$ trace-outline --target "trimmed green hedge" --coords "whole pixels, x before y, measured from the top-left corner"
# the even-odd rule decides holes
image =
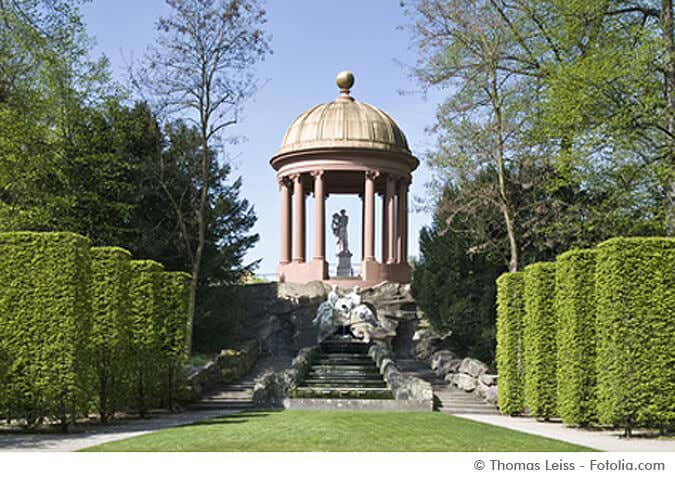
[[[496,357],[499,376],[498,393],[498,401],[500,412],[504,414],[515,415],[521,413],[524,407],[523,376],[523,354],[522,350],[523,342],[524,295],[524,274],[520,272],[502,274],[497,280],[497,346]]]
[[[160,294],[161,278],[164,268],[160,263],[150,260],[134,260],[130,262],[131,270],[129,285],[130,346],[133,360],[132,369],[132,407],[144,416],[149,409],[160,404],[160,341],[159,337],[160,329],[161,298]]]
[[[531,415],[546,419],[555,416],[557,411],[556,407],[556,319],[554,311],[555,281],[555,264],[539,262],[530,265],[525,268],[525,292],[524,345],[525,401]]]
[[[72,233],[15,232],[0,234],[0,419],[19,420],[31,428],[46,420],[58,419],[64,427],[96,407],[103,421],[109,420],[116,411],[135,409],[143,415],[150,407],[162,405],[173,409],[180,389],[186,391],[185,366],[187,359],[189,285],[190,275],[180,272],[165,272],[161,264],[148,260],[132,261],[129,251],[116,247],[91,247],[88,239]]]
[[[602,243],[598,247],[596,274],[597,320],[598,417],[602,423],[623,426],[629,434],[631,429],[641,425],[672,429],[675,420],[675,238],[615,238]]]
[[[558,411],[564,423],[571,424],[587,425],[595,421],[596,366],[595,359],[595,297],[594,292],[596,256],[596,249],[570,250],[557,258],[556,271],[555,313],[558,325],[557,332],[557,393]]]
[[[92,261],[92,277],[90,285],[92,301],[92,332],[91,341],[94,370],[96,374],[97,394],[97,407],[102,421],[105,422],[111,418],[116,410],[124,409],[127,405],[129,390],[129,369],[132,362],[129,347],[129,325],[128,302],[131,254],[124,249],[117,247],[96,247],[90,249]]]
[[[0,355],[4,362],[0,367],[0,413],[4,418],[24,419],[28,426],[37,425],[46,418],[58,419],[64,428],[78,416],[86,413],[94,395],[89,366],[90,361],[88,341],[91,328],[89,288],[90,271],[89,240],[73,233],[46,233],[16,232],[0,234],[0,341],[2,348]]]
[[[162,370],[162,397],[163,405],[170,409],[174,408],[180,385],[185,379],[184,372],[188,357],[188,316],[190,275],[183,272],[166,272],[161,274],[161,312],[159,326],[159,333],[160,341],[159,345]]]

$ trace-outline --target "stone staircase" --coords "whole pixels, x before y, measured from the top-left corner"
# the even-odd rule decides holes
[[[415,359],[397,359],[396,364],[404,375],[414,376],[425,380],[431,384],[434,392],[434,409],[449,414],[476,414],[499,415],[497,408],[484,402],[479,398],[470,393],[464,391],[438,377],[425,363]]]
[[[335,335],[322,342],[319,353],[312,363],[310,371],[302,383],[292,393],[292,398],[311,399],[393,399],[393,395],[384,381],[376,365],[368,353],[369,345],[356,340],[349,336],[341,336]]]
[[[190,410],[215,410],[219,409],[228,410],[241,410],[253,408],[253,391],[257,377],[268,371],[276,371],[286,368],[290,363],[292,357],[276,356],[271,356],[259,359],[254,367],[240,382],[233,384],[228,384],[219,386],[202,396],[200,400],[189,405]]]
[[[247,378],[236,384],[222,385],[206,394],[198,401],[190,405],[190,409],[195,410],[235,409],[248,409],[253,407],[252,397],[255,380],[254,378]]]

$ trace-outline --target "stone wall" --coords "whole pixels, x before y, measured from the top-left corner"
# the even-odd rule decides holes
[[[240,340],[255,339],[259,341],[263,352],[275,356],[295,356],[300,349],[315,345],[317,338],[317,330],[312,323],[319,304],[326,300],[330,288],[322,282],[313,282],[306,284],[280,283],[251,284],[241,287],[241,296],[246,307],[246,313],[240,325]]]
[[[302,348],[289,367],[282,371],[264,373],[263,375],[256,379],[253,395],[253,402],[256,408],[276,409],[284,407],[284,401],[289,397],[291,392],[305,377],[310,370],[312,361],[315,355],[318,351],[318,346]]]
[[[479,360],[469,357],[460,357],[445,348],[443,344],[443,338],[439,336],[430,327],[422,327],[415,333],[416,351],[416,358],[426,362],[437,375],[446,381],[467,392],[473,393],[491,405],[497,405],[497,389],[498,375],[490,373],[490,367]]]
[[[374,360],[396,400],[414,403],[415,409],[411,408],[407,410],[429,411],[433,411],[433,390],[431,384],[419,378],[403,375],[395,364],[394,358],[394,354],[382,345],[374,344],[369,349],[369,354]]]
[[[188,380],[191,400],[197,399],[206,392],[219,385],[233,383],[238,381],[242,378],[253,368],[260,353],[260,345],[259,341],[254,339],[246,342],[238,349],[225,349],[204,365],[189,373]]]

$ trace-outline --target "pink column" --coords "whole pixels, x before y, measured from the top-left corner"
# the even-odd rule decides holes
[[[395,179],[389,174],[386,181],[386,190],[385,197],[387,221],[386,219],[387,231],[387,256],[386,263],[395,263],[395,241],[396,237],[395,230],[395,205],[394,201],[395,187]]]
[[[305,262],[305,200],[301,174],[295,174],[291,176],[294,184],[293,197],[294,204],[293,221],[293,261],[298,262]]]
[[[365,200],[363,194],[359,194],[361,201],[362,208],[361,221],[361,260],[365,259],[365,237],[364,233],[365,229]]]
[[[323,260],[325,259],[325,197],[324,188],[323,171],[315,171],[311,173],[314,178],[315,214],[315,248],[314,259]]]
[[[280,241],[281,245],[280,256],[280,264],[288,264],[291,260],[291,195],[290,182],[287,177],[280,177],[279,182],[281,197],[281,218]]]
[[[386,263],[388,258],[388,221],[387,204],[386,195],[384,192],[382,195],[382,235],[381,258],[381,263]]]
[[[409,178],[403,178],[399,181],[398,202],[398,242],[397,246],[398,250],[398,263],[407,263],[408,249],[408,189],[410,181]]]
[[[374,181],[379,172],[370,170],[365,172],[364,199],[364,205],[365,211],[364,218],[364,240],[365,244],[364,249],[364,261],[375,261],[374,250],[374,211],[375,189]]]

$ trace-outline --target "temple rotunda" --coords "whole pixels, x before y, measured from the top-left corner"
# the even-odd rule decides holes
[[[349,93],[355,81],[351,72],[343,72],[336,76],[340,94],[334,101],[320,104],[302,113],[292,122],[283,139],[280,149],[270,162],[276,171],[280,189],[281,214],[279,280],[300,283],[318,280],[345,285],[371,285],[387,280],[402,283],[410,283],[411,269],[407,262],[408,242],[408,192],[412,172],[420,163],[410,152],[405,136],[394,120],[378,108],[355,100]],[[330,277],[326,253],[326,199],[329,194],[355,194],[362,199],[362,253],[360,269],[351,276]],[[314,193],[314,249],[311,258],[306,255],[306,198],[310,193]],[[382,195],[382,255],[375,257],[375,194]]]

